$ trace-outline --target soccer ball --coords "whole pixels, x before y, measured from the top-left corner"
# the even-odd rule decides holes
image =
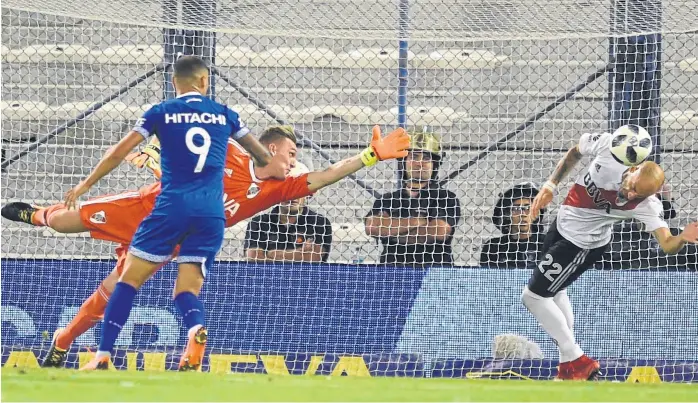
[[[642,127],[635,125],[624,125],[617,129],[612,136],[610,151],[615,160],[626,166],[635,166],[643,162],[649,155],[652,150],[652,140],[648,132]]]

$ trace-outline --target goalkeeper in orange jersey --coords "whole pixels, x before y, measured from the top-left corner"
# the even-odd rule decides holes
[[[115,268],[101,283],[98,288],[83,304],[77,314],[66,327],[55,331],[51,348],[42,363],[42,367],[61,367],[65,362],[67,351],[74,340],[101,320],[109,298],[122,272],[128,246],[140,223],[150,212],[160,191],[160,183],[156,182],[137,191],[124,192],[116,195],[97,197],[82,203],[77,210],[68,210],[62,203],[44,208],[38,208],[22,202],[9,203],[2,208],[2,217],[36,226],[47,226],[61,233],[90,232],[91,238],[111,241],[121,244],[116,249],[118,260]],[[270,179],[265,167],[256,167],[251,156],[234,141],[229,141],[224,173],[224,196],[226,228],[233,225],[279,203],[307,196],[346,177],[364,167],[374,165],[377,161],[405,157],[410,143],[409,137],[403,129],[397,129],[382,138],[379,126],[374,126],[370,145],[359,154],[336,163],[323,171],[306,173],[298,176],[287,176],[285,180]],[[297,151],[295,134],[291,126],[274,126],[268,128],[261,134],[259,141],[268,148],[273,157],[283,159],[289,167],[294,167]],[[139,167],[147,166],[159,177],[159,148],[156,141],[150,143],[142,152],[131,154],[127,160]]]

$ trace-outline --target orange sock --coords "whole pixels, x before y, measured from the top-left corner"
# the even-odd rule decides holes
[[[39,208],[32,216],[31,220],[33,225],[38,226],[49,226],[49,220],[51,215],[58,211],[65,209],[65,205],[61,204],[57,204],[44,208]]]
[[[67,350],[75,339],[91,328],[103,318],[104,312],[111,293],[105,289],[101,283],[98,288],[81,306],[78,313],[58,336],[56,340],[56,346],[63,350]]]

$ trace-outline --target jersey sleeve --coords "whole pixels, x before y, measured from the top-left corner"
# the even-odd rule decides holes
[[[594,156],[598,155],[601,151],[610,147],[611,135],[610,133],[585,133],[580,137],[579,144],[579,150],[582,155],[590,155]]]
[[[132,130],[137,132],[141,134],[145,139],[149,138],[156,133],[156,121],[161,109],[161,105],[155,105],[145,112],[140,119],[138,119],[135,125]]]
[[[647,199],[641,204],[636,207],[634,217],[643,224],[643,228],[645,232],[652,232],[660,228],[669,228],[668,224],[663,220],[664,214],[662,203],[654,196]]]
[[[248,127],[242,122],[238,113],[227,107],[227,117],[228,121],[232,128],[231,135],[232,139],[238,140],[246,135],[251,132]]]
[[[313,193],[308,186],[308,174],[303,174],[296,177],[287,177],[281,184],[281,190],[280,194],[282,195],[282,201],[286,201],[293,200],[312,195]]]

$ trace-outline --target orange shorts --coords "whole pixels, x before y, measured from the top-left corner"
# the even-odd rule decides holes
[[[130,244],[135,233],[142,220],[147,217],[150,211],[143,203],[141,194],[136,190],[115,195],[96,197],[80,204],[80,215],[82,223],[89,231],[92,238],[115,242],[122,244]]]

